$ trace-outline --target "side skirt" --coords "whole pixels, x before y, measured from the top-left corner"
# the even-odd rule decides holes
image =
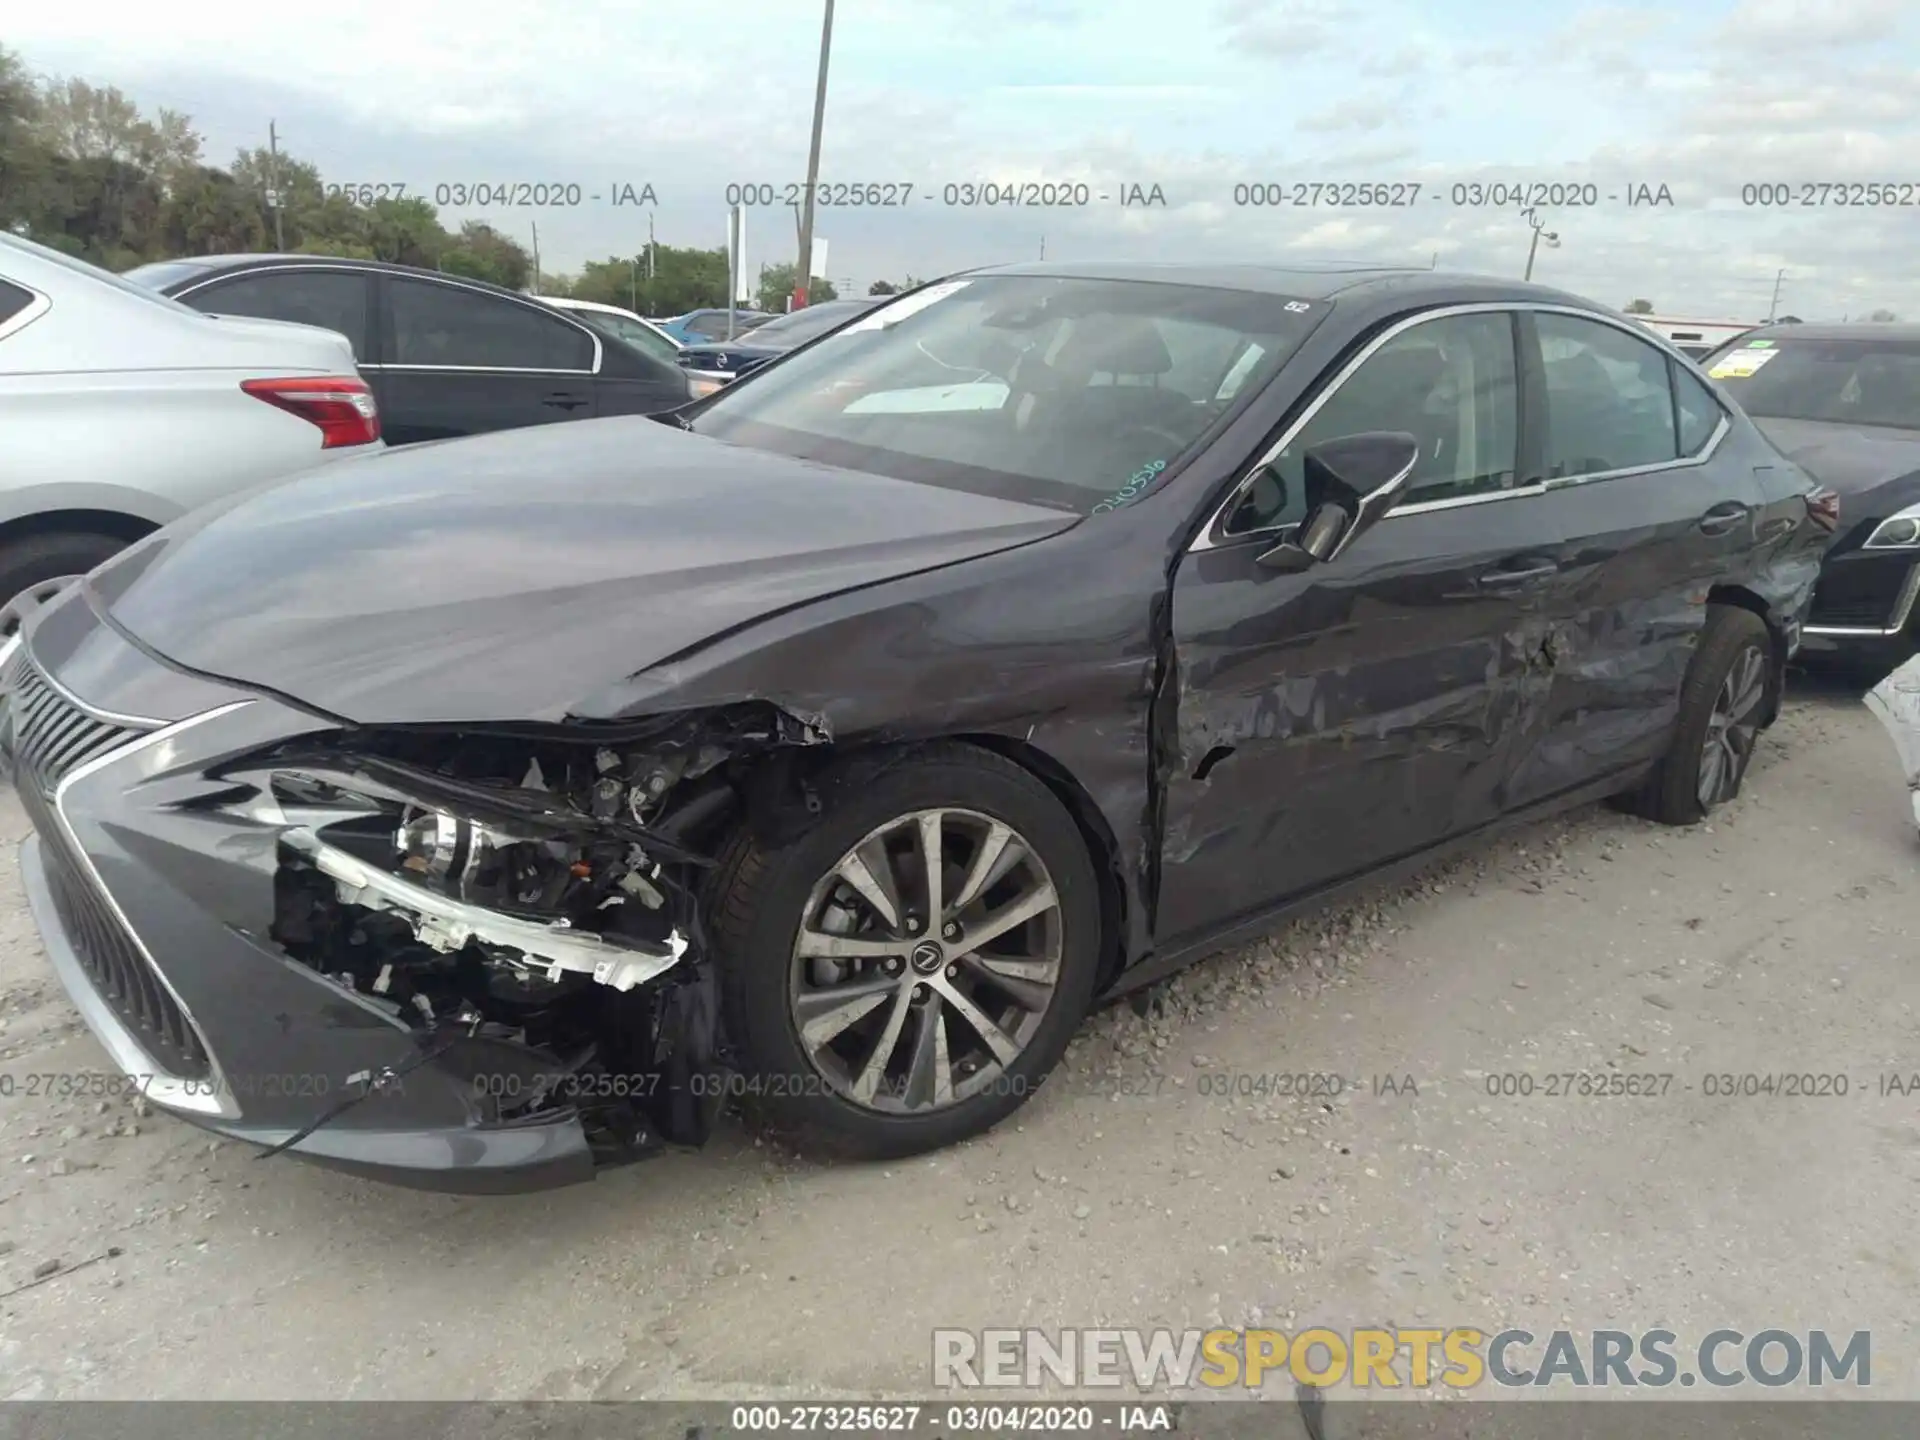
[[[1363,888],[1404,878],[1480,845],[1498,835],[1635,788],[1652,772],[1653,764],[1642,764],[1622,769],[1576,789],[1562,793],[1437,844],[1286,900],[1195,936],[1181,937],[1169,948],[1147,954],[1119,974],[1095,1002],[1102,1005],[1167,978],[1206,957],[1259,938],[1283,919],[1327,906]]]

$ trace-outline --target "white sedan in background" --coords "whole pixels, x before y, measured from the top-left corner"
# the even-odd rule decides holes
[[[327,329],[276,321],[208,316],[82,261],[17,236],[0,233],[0,607],[0,633],[12,634],[22,613],[136,540],[207,501],[338,458],[382,448],[377,407],[346,338]]]

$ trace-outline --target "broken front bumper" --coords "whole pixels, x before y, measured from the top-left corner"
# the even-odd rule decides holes
[[[416,1029],[366,997],[292,960],[269,939],[278,844],[288,817],[242,814],[216,803],[224,785],[203,773],[219,761],[332,726],[288,705],[167,670],[96,621],[83,602],[67,598],[40,614],[12,662],[0,733],[21,802],[36,832],[23,846],[21,872],[53,967],[90,1028],[128,1078],[125,1089],[197,1125],[263,1146],[279,1146],[324,1117],[289,1153],[330,1166],[422,1188],[508,1192],[585,1180],[595,1172],[595,1153],[580,1115],[567,1105],[542,1109],[527,1119],[501,1120],[503,1102],[537,1093],[556,1068],[552,1056],[492,1037]]]

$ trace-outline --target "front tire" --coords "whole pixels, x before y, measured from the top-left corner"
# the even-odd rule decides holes
[[[1772,638],[1764,622],[1752,612],[1735,606],[1714,605],[1682,688],[1679,718],[1671,747],[1632,807],[1648,818],[1669,825],[1691,825],[1739,794],[1775,682]]]
[[[804,1148],[860,1158],[891,1158],[943,1147],[986,1130],[1025,1103],[1057,1063],[1091,1002],[1101,950],[1097,877],[1073,818],[1039,780],[1003,757],[969,745],[948,744],[843,761],[822,790],[840,797],[798,835],[769,844],[744,829],[722,859],[709,900],[710,932],[743,1096],[758,1116]]]

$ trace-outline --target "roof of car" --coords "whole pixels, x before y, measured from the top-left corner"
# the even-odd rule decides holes
[[[1848,323],[1794,323],[1757,326],[1741,339],[1760,337],[1798,338],[1818,340],[1851,339],[1884,339],[1905,342],[1920,341],[1920,323],[1876,322],[1852,322]]]
[[[422,277],[454,282],[520,298],[534,298],[484,280],[437,270],[367,259],[298,253],[244,253],[207,256],[180,257],[165,263],[194,266],[206,272],[270,265],[305,264]]]
[[[1496,277],[1434,270],[1424,266],[1401,267],[1367,263],[1283,266],[1272,265],[1162,262],[1015,262],[966,272],[970,275],[1003,274],[1183,284],[1309,299],[1328,299],[1358,290],[1433,288],[1436,292],[1464,285],[1498,285],[1516,299],[1535,299],[1594,308],[1591,302],[1548,287]]]

